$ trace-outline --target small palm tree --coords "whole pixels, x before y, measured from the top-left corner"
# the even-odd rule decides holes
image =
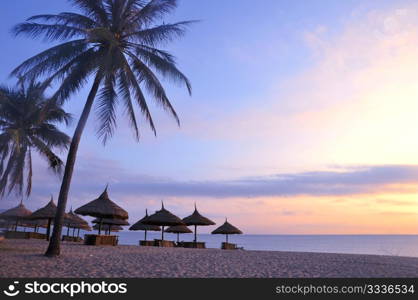
[[[158,24],[164,16],[177,7],[177,0],[71,0],[70,2],[80,9],[81,13],[66,12],[55,15],[40,15],[31,17],[25,22],[17,25],[13,30],[16,35],[25,34],[31,37],[44,36],[47,41],[66,41],[25,61],[12,72],[13,75],[20,76],[28,80],[42,75],[46,78],[45,83],[59,82],[60,86],[53,97],[58,103],[62,103],[92,79],[92,85],[70,145],[58,202],[58,210],[53,233],[46,255],[55,256],[60,254],[60,237],[66,204],[80,139],[94,102],[97,97],[97,110],[100,123],[98,133],[104,144],[113,135],[116,123],[115,107],[119,102],[123,105],[136,137],[139,138],[139,129],[134,104],[138,105],[140,111],[145,117],[151,129],[156,132],[144,91],[173,116],[179,124],[179,119],[168,98],[164,88],[157,75],[162,76],[184,85],[191,94],[190,81],[177,69],[174,57],[169,53],[156,47],[184,34],[186,28],[191,22],[182,22],[171,24]],[[35,23],[41,20],[45,23]]]
[[[3,197],[8,192],[14,191],[23,196],[23,190],[26,185],[25,195],[30,196],[32,185],[32,152],[35,151],[46,159],[51,169],[58,172],[64,163],[61,160],[53,151],[66,149],[70,142],[70,138],[64,133],[59,130],[55,125],[62,122],[68,124],[71,118],[68,114],[53,101],[46,99],[44,95],[44,88],[39,84],[32,82],[26,89],[23,85],[19,88],[0,87],[0,196]]]

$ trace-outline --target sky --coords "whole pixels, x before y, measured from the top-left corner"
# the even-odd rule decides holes
[[[201,20],[190,28],[186,36],[162,47],[177,56],[178,66],[192,80],[193,92],[191,98],[184,89],[165,82],[168,94],[180,117],[181,126],[157,106],[151,106],[157,128],[157,138],[142,120],[140,141],[136,142],[122,112],[118,113],[118,127],[112,140],[103,147],[96,134],[97,122],[93,111],[81,142],[67,207],[76,208],[98,197],[108,182],[110,198],[130,212],[129,222],[133,223],[143,216],[146,208],[152,212],[159,209],[163,200],[166,208],[181,217],[189,216],[195,202],[200,212],[220,225],[225,218],[248,234],[418,234],[418,2],[403,0],[289,1],[265,0],[256,2],[248,0],[204,1],[181,0],[177,11],[163,21]],[[9,77],[10,71],[24,60],[53,45],[39,40],[33,40],[23,37],[14,38],[10,33],[10,27],[32,15],[76,10],[65,0],[21,0],[3,2],[0,14],[0,38],[2,42],[0,61],[0,82],[12,85],[16,81]],[[34,210],[46,204],[51,194],[57,199],[61,179],[47,170],[45,162],[37,157],[35,164],[33,194],[23,201],[27,207]],[[91,84],[65,103],[65,109],[76,117],[73,125],[62,129],[71,136]],[[10,208],[20,200],[12,195],[0,201],[0,208]],[[203,228],[201,232],[209,232],[215,228]]]

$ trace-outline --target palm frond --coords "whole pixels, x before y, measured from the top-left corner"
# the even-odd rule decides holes
[[[134,91],[135,98],[140,108],[142,113],[145,117],[148,122],[150,127],[154,134],[155,136],[156,134],[156,130],[151,113],[150,112],[145,98],[137,79],[129,64],[126,58],[124,62],[125,66],[123,70],[124,70],[128,80],[130,84]]]
[[[186,31],[188,26],[196,22],[197,21],[185,21],[176,23],[160,25],[155,27],[145,29],[127,34],[125,37],[132,41],[142,44],[148,45],[153,47],[160,44],[165,43],[172,41],[176,38],[180,37],[184,35]]]
[[[36,77],[39,77],[48,72],[54,71],[60,68],[85,51],[88,46],[84,38],[79,40],[75,40],[57,45],[42,52],[28,59],[13,70],[11,74],[12,76],[23,77],[23,79],[31,80]]]
[[[186,87],[190,95],[192,94],[192,89],[191,84],[188,78],[177,68],[175,64],[170,57],[166,59],[167,55],[162,56],[160,52],[154,51],[150,51],[147,49],[140,46],[135,47],[136,55],[142,58],[148,65],[152,67],[163,76],[172,80],[177,83],[184,84]]]
[[[152,71],[141,61],[133,54],[127,51],[127,53],[131,59],[132,65],[137,77],[140,78],[140,81],[143,81],[147,89],[154,97],[157,102],[161,104],[163,108],[169,112],[174,118],[180,127],[180,121],[177,114],[174,109],[169,100],[167,96],[164,88],[161,83]]]
[[[125,108],[125,111],[129,119],[131,127],[134,129],[134,133],[137,140],[138,140],[140,136],[138,124],[136,119],[135,112],[132,102],[130,88],[130,84],[124,70],[119,71],[118,80],[118,94],[120,95],[123,100]]]
[[[93,19],[102,26],[108,26],[109,24],[109,19],[102,0],[70,0],[74,5],[78,7],[88,16]]]
[[[33,38],[37,38],[43,36],[44,41],[65,40],[71,37],[84,37],[86,33],[84,29],[81,29],[73,26],[57,24],[42,24],[31,22],[23,22],[13,27],[12,32],[15,36],[24,35]]]
[[[163,17],[167,14],[173,11],[177,6],[177,0],[151,0],[145,6],[140,5],[139,7],[129,19],[129,22],[139,23],[140,27],[150,24],[159,19]]]
[[[88,29],[98,25],[93,19],[92,19],[87,16],[75,13],[69,12],[64,12],[56,15],[48,14],[36,15],[31,17],[27,19],[28,22],[37,21],[54,22],[58,24],[65,25],[73,26],[80,29]]]
[[[105,77],[102,88],[98,96],[98,104],[97,109],[99,122],[99,126],[97,132],[100,139],[102,139],[102,143],[105,144],[108,140],[113,135],[116,124],[116,116],[115,109],[117,102],[117,94],[114,88],[116,80],[115,75],[110,74]]]

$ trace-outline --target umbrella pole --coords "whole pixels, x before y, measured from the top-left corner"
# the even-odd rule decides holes
[[[101,234],[102,220],[102,218],[100,218],[100,220],[98,234],[99,236]]]
[[[75,234],[75,227],[73,227],[72,237],[73,236],[74,238]]]
[[[18,219],[17,217],[15,227],[15,231],[17,231],[18,223]]]
[[[164,241],[164,227],[166,226],[162,226],[162,241]]]
[[[79,238],[80,228],[78,228],[77,234],[77,238]]]
[[[35,233],[37,229],[37,225],[35,225],[34,227],[34,231]]]
[[[193,225],[195,226],[194,239],[195,244],[197,241],[197,225]]]
[[[144,240],[147,241],[147,230],[143,231],[145,232],[144,235]]]
[[[69,236],[69,232],[70,228],[71,227],[67,226],[67,236]]]
[[[50,232],[51,222],[51,218],[48,218],[47,232],[46,236],[46,240],[49,241]]]
[[[177,243],[179,243],[179,233],[177,233]]]
[[[226,243],[228,243],[228,234],[226,234]]]

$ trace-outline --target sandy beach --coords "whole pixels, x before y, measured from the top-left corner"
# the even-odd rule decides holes
[[[145,278],[180,277],[216,278],[287,277],[418,277],[418,258],[390,256],[312,253],[294,252],[260,251],[203,249],[162,248],[133,246],[101,247],[70,243],[62,243],[62,257],[54,259],[47,258],[42,255],[48,245],[45,241],[33,240],[6,240],[0,243],[0,278],[17,277],[79,277],[83,278],[96,277],[140,277]]]

